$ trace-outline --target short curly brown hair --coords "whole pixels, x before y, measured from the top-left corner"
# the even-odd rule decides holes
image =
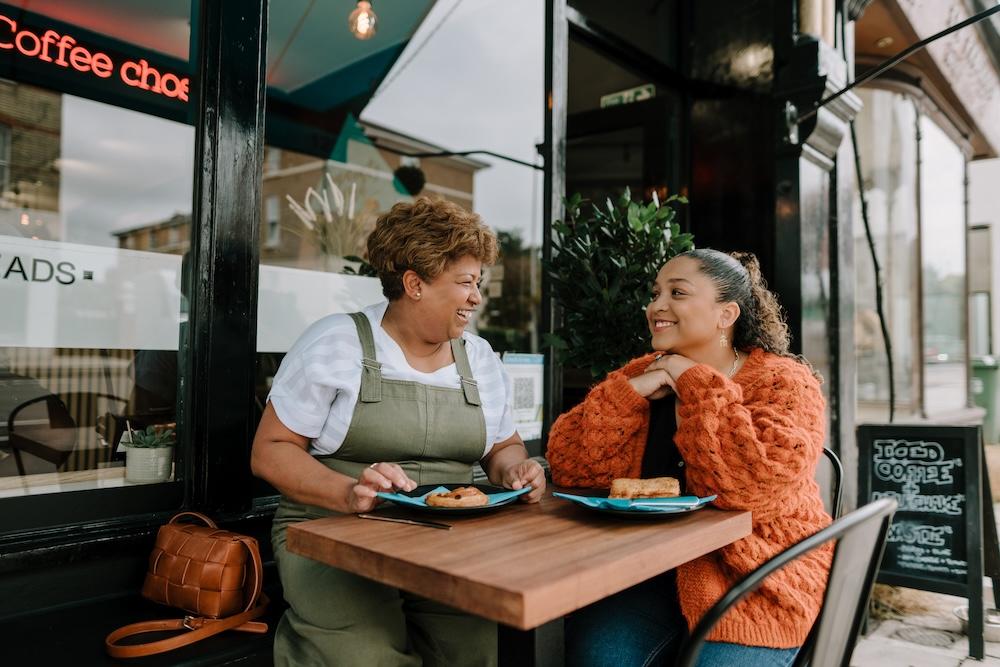
[[[380,278],[384,295],[391,301],[400,298],[404,293],[402,278],[406,270],[413,270],[424,280],[431,281],[438,277],[449,263],[467,256],[475,257],[486,266],[494,264],[498,254],[497,238],[493,231],[483,223],[479,215],[445,199],[421,197],[412,202],[399,202],[377,219],[375,227],[367,240],[367,259]]]

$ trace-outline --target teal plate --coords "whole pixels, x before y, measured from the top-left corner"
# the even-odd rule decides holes
[[[602,497],[584,496],[555,492],[553,495],[594,511],[632,518],[659,518],[692,512],[703,508],[716,499],[715,495],[706,497],[688,496],[665,498],[623,499]]]

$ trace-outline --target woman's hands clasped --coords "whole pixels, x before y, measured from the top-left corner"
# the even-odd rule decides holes
[[[633,388],[642,396],[650,400],[657,400],[675,392],[677,379],[687,370],[698,364],[690,359],[681,355],[671,354],[661,354],[649,364],[642,374],[632,378],[629,381]]]
[[[373,464],[363,471],[354,485],[350,488],[347,501],[349,512],[354,513],[360,513],[372,510],[380,501],[377,496],[377,492],[411,491],[417,487],[416,482],[408,477],[399,465],[393,463],[384,462]]]

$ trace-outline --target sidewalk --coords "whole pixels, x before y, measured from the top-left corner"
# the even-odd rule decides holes
[[[984,666],[1000,667],[1000,643],[986,642],[983,662],[968,657],[968,638],[962,633],[960,623],[952,611],[957,607],[966,605],[964,598],[921,592],[921,598],[932,602],[931,607],[925,614],[907,616],[900,620],[888,620],[870,623],[869,634],[858,643],[851,661],[852,667],[960,667]],[[992,589],[984,586],[984,600],[992,604]]]

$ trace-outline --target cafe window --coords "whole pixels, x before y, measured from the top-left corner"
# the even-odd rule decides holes
[[[0,3],[0,44],[14,44],[0,52],[0,113],[7,123],[0,133],[0,160],[5,182],[0,199],[0,421],[0,506],[19,497],[74,491],[113,493],[126,487],[151,487],[148,495],[131,493],[128,507],[94,511],[134,513],[177,502],[175,452],[159,457],[158,470],[134,474],[121,443],[123,431],[152,427],[162,445],[176,426],[181,342],[186,324],[184,261],[178,250],[191,232],[189,223],[176,228],[166,224],[178,216],[191,220],[194,131],[190,123],[190,3],[136,3],[124,22],[107,2],[74,0],[38,5],[37,13]]]
[[[864,105],[856,122],[870,226],[882,275],[883,307],[892,343],[897,417],[908,414],[933,416],[963,408],[967,402],[967,374],[965,316],[966,229],[963,209],[965,160],[960,148],[927,113],[910,91],[868,88],[859,91]],[[861,216],[860,200],[855,199],[854,215],[856,301],[854,326],[859,420],[884,420],[888,413],[889,390],[887,357],[876,307],[876,284],[871,256]]]
[[[295,12],[269,15],[265,162],[263,172],[262,251],[258,308],[257,408],[262,411],[273,377],[286,351],[309,324],[331,313],[354,311],[383,299],[378,279],[365,275],[365,242],[377,218],[398,202],[424,196],[443,198],[476,212],[499,234],[502,258],[484,274],[484,302],[468,329],[489,340],[496,352],[539,352],[537,325],[540,319],[541,170],[485,154],[458,155],[464,151],[492,151],[526,163],[541,164],[535,147],[543,137],[543,5],[521,1],[517,7],[416,1],[375,6],[379,17],[375,37],[361,41],[350,35],[339,5],[312,3]],[[323,49],[339,26],[338,50]]]
[[[967,334],[966,259],[965,175],[966,159],[960,147],[929,116],[921,115],[919,127],[921,171],[920,193],[922,253],[924,407],[928,415],[962,409],[967,405],[968,367],[966,353]]]
[[[0,124],[0,194],[5,193],[9,190],[10,160],[11,130],[11,126],[7,124]]]

